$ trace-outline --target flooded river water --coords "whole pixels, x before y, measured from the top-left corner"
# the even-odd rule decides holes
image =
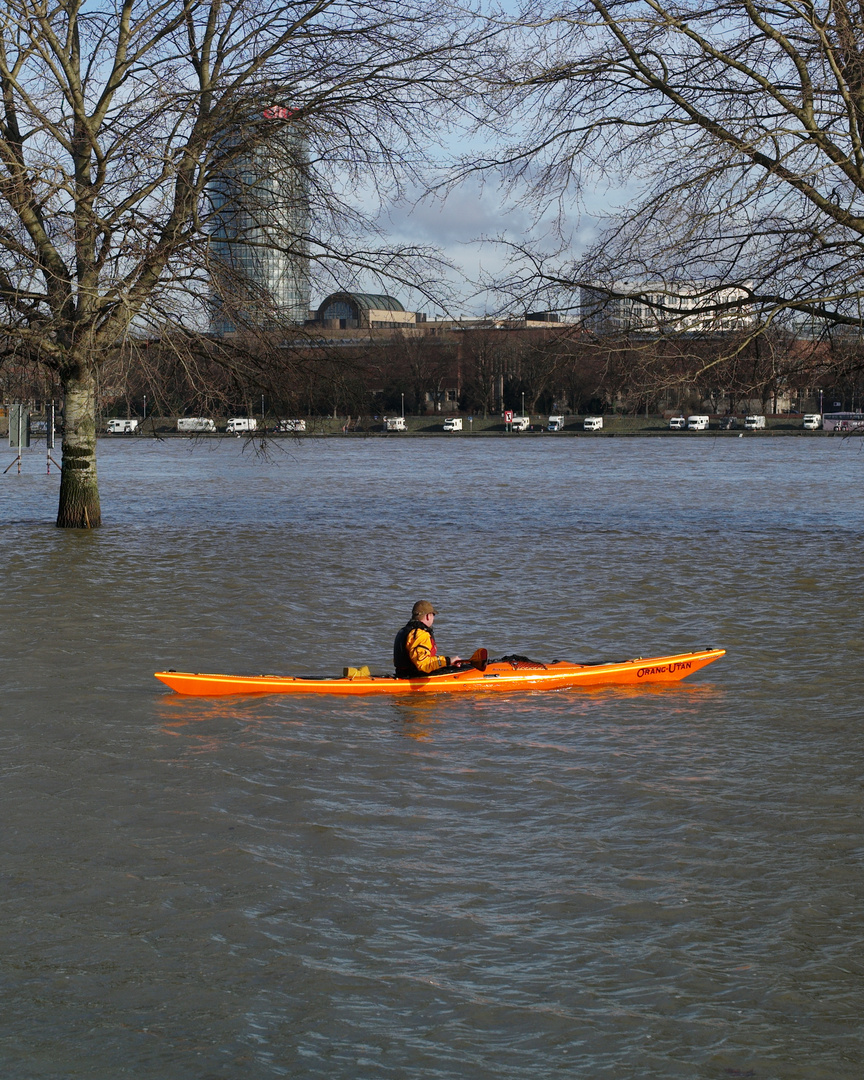
[[[1,739],[3,940],[0,1072],[6,1080],[264,1080],[281,1077],[339,1080],[508,1080],[755,1077],[782,1080],[857,1080],[861,1072],[864,957],[862,627],[864,464],[861,441],[824,438],[457,438],[307,440],[258,460],[241,441],[110,441],[99,446],[105,528],[91,534],[54,529],[58,478],[34,449],[0,483],[3,594]],[[331,674],[352,663],[388,671],[392,638],[418,597],[434,600],[442,652],[521,652],[540,659],[611,660],[719,645],[729,655],[689,681],[670,688],[422,700],[181,699],[151,677],[156,669]]]

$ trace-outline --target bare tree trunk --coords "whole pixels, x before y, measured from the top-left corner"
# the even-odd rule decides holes
[[[63,378],[65,404],[62,449],[62,468],[57,527],[94,529],[102,524],[96,466],[96,394],[95,373],[92,368],[86,368],[75,375]]]

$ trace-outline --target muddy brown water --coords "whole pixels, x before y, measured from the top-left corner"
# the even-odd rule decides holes
[[[3,592],[1,737],[3,953],[0,1071],[5,1078],[260,1080],[275,1078],[490,1080],[759,1077],[842,1080],[860,1077],[864,907],[862,868],[862,567],[864,563],[864,455],[855,439],[556,440],[552,439],[308,439],[260,460],[240,441],[104,441],[99,447],[105,528],[90,535],[53,529],[58,479],[35,447],[0,483]],[[387,671],[392,637],[417,597],[434,599],[442,650],[596,661],[722,645],[728,657],[678,687],[433,700],[180,699],[151,677],[156,669],[330,674],[351,663]]]

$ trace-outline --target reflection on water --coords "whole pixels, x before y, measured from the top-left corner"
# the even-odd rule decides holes
[[[100,461],[106,529],[90,535],[52,529],[57,478],[27,473],[0,481],[4,567],[3,674],[4,1077],[338,1078],[483,1079],[761,1076],[857,1080],[861,1055],[862,889],[859,579],[864,545],[860,454],[852,443],[830,440],[310,440],[259,463],[232,440],[218,445],[107,443]],[[346,664],[388,671],[392,638],[419,596],[435,599],[440,649],[593,661],[721,645],[729,654],[690,681],[670,686],[412,699],[179,698],[151,677],[157,669],[335,674]]]

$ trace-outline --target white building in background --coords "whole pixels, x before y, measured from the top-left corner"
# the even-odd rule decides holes
[[[224,134],[214,151],[225,159],[209,189],[212,211],[210,266],[213,288],[211,327],[216,334],[230,333],[245,326],[265,327],[292,323],[302,325],[309,317],[310,293],[308,155],[306,135],[292,111],[282,105],[269,105],[250,117],[248,123]]]
[[[580,313],[583,327],[599,336],[632,332],[651,334],[670,333],[711,333],[728,332],[745,328],[753,324],[752,308],[748,305],[717,309],[717,305],[729,304],[746,298],[747,294],[743,287],[713,287],[707,282],[657,283],[613,282],[608,289],[582,285],[580,292]]]

